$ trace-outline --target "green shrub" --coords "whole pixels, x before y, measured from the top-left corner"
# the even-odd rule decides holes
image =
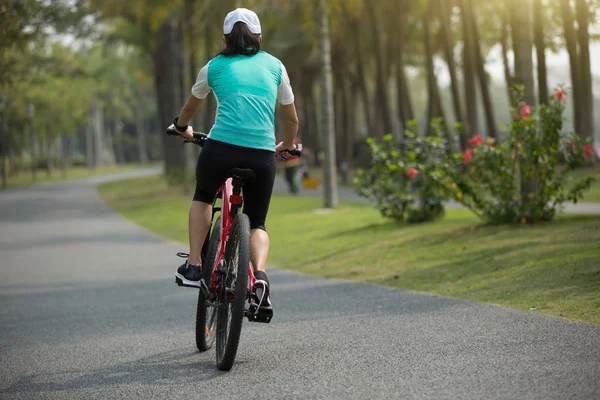
[[[593,178],[582,179],[573,185],[567,185],[567,172],[574,169],[583,163],[586,156],[591,154],[591,145],[581,140],[576,134],[563,130],[565,103],[564,91],[558,90],[548,103],[533,109],[520,99],[513,108],[513,121],[504,132],[502,143],[476,135],[470,141],[470,148],[463,154],[457,154],[446,158],[432,174],[432,178],[449,191],[453,197],[485,220],[495,223],[529,223],[552,220],[560,206],[567,201],[578,202],[584,191],[590,187]]]
[[[421,138],[414,130],[414,123],[405,133],[405,139],[401,146],[391,135],[384,136],[382,143],[378,143],[372,138],[367,139],[371,150],[371,167],[367,169],[359,169],[354,182],[358,194],[373,201],[383,216],[393,218],[400,221],[415,222],[431,221],[443,215],[444,211],[443,202],[443,195],[437,182],[430,176],[438,163],[443,159],[445,150],[444,141],[438,138]]]

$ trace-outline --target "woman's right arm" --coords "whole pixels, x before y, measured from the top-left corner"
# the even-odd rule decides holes
[[[283,149],[292,150],[296,148],[294,143],[298,130],[299,122],[296,111],[295,104],[291,102],[291,104],[282,106],[283,111],[284,123],[284,132]]]
[[[282,106],[284,121],[284,141],[277,146],[277,151],[288,150],[295,150],[296,148],[294,143],[298,130],[299,123],[294,101],[294,95],[291,87],[290,80],[285,67],[282,63],[282,75],[281,82],[278,89],[278,101]]]

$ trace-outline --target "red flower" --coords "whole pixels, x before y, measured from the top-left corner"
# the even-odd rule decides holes
[[[484,141],[480,134],[476,134],[469,140],[469,144],[473,147],[477,146],[483,143]]]
[[[407,175],[410,179],[414,179],[417,174],[418,174],[418,170],[417,170],[413,168],[409,168],[407,171]]]
[[[464,164],[465,166],[469,164],[472,158],[473,149],[467,149],[464,154]]]
[[[555,98],[560,101],[562,100],[566,100],[567,98],[564,90],[557,90],[556,95],[555,93]]]
[[[520,114],[522,119],[524,119],[528,118],[531,112],[531,108],[529,105],[525,104],[524,104],[521,109]]]
[[[590,144],[586,144],[584,147],[584,152],[585,156],[590,157],[592,154],[592,146]]]

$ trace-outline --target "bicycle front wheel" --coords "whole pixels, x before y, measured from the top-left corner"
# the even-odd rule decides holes
[[[240,338],[245,309],[248,280],[248,268],[250,261],[250,223],[247,215],[240,213],[234,219],[225,251],[224,258],[226,269],[226,275],[221,278],[220,297],[221,302],[218,309],[217,322],[216,355],[217,367],[222,370],[230,370],[235,360]]]

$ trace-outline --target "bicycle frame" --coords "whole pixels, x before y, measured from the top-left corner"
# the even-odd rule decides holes
[[[233,190],[232,178],[228,178],[225,183],[220,189],[222,199],[221,212],[221,226],[220,249],[212,269],[210,292],[214,291],[216,287],[216,272],[223,259],[226,245],[232,226],[235,215],[231,215],[231,210]],[[249,282],[249,293],[252,293],[253,287],[256,280],[251,262],[248,266]]]

